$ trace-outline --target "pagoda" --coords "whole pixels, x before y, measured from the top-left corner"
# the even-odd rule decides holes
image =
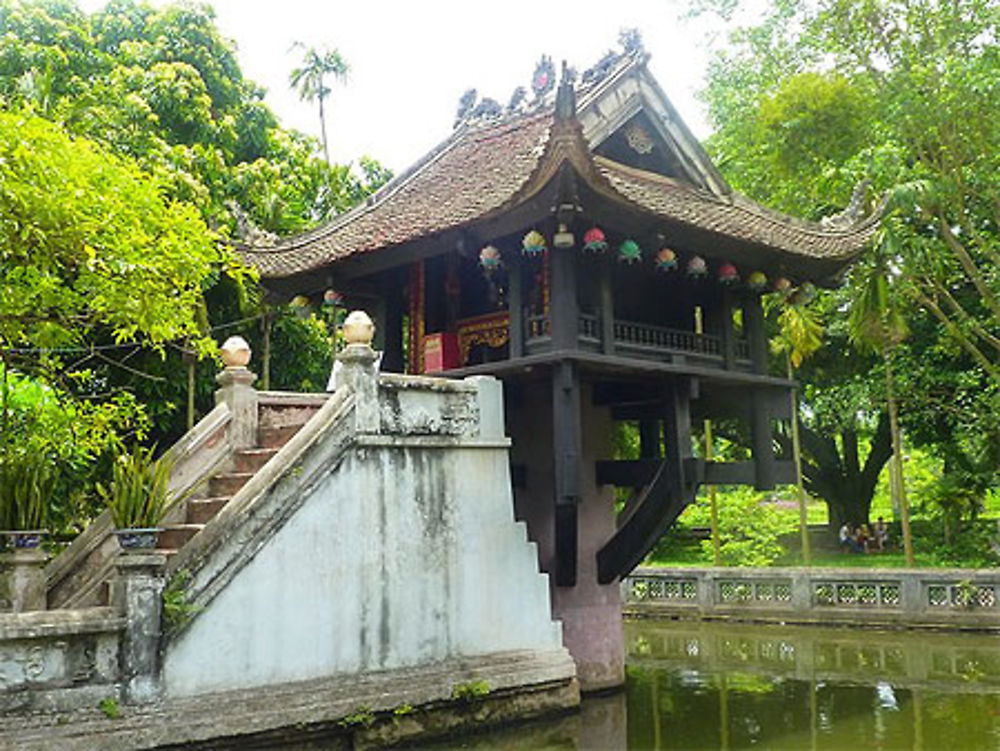
[[[845,211],[815,224],[773,212],[732,191],[648,71],[648,55],[635,43],[578,76],[564,69],[558,86],[552,62],[543,57],[528,93],[516,96],[506,108],[491,100],[467,101],[452,136],[356,208],[315,230],[266,247],[243,247],[242,257],[260,271],[262,283],[275,299],[331,297],[368,310],[376,320],[382,370],[445,376],[494,375],[504,384],[516,516],[526,522],[552,586],[552,603],[585,690],[611,687],[624,681],[619,580],[640,562],[703,484],[751,484],[760,489],[795,481],[792,461],[775,454],[775,429],[790,418],[791,381],[769,373],[762,294],[806,294],[811,285],[831,285],[874,235],[879,212],[863,215],[859,192]],[[709,418],[741,425],[751,447],[750,461],[708,462],[693,449],[692,425]],[[639,457],[614,457],[612,439],[619,421],[639,424]],[[615,488],[628,488],[625,507],[617,509]]]

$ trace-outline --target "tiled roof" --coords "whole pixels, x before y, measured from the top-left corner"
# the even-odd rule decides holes
[[[836,227],[797,219],[768,209],[738,194],[720,197],[660,175],[635,169],[595,155],[593,159],[597,171],[607,180],[618,195],[651,214],[717,234],[774,249],[794,256],[830,260],[846,260],[854,256],[871,238],[877,228],[879,217],[878,211],[857,224]]]
[[[539,193],[564,162],[569,162],[585,182],[609,200],[634,207],[654,219],[683,224],[733,240],[766,248],[794,258],[844,263],[866,246],[876,228],[879,212],[858,223],[840,221],[823,224],[802,221],[769,210],[737,194],[719,195],[660,175],[619,164],[591,153],[575,119],[561,120],[550,100],[531,112],[512,115],[499,122],[461,125],[447,141],[356,209],[311,232],[290,238],[271,248],[240,248],[243,259],[257,268],[264,278],[280,278],[321,268],[348,257],[398,245],[490,218]]]
[[[542,156],[553,120],[552,112],[548,111],[491,128],[480,129],[464,126],[408,173],[395,180],[364,204],[316,230],[289,239],[272,248],[244,248],[239,250],[244,259],[258,269],[263,277],[282,277],[326,265],[341,258],[401,243],[474,221],[490,215],[516,193],[532,174]]]

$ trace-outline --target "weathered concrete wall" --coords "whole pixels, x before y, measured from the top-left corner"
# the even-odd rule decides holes
[[[601,585],[597,582],[596,552],[615,532],[613,487],[596,485],[593,467],[596,460],[610,457],[613,427],[609,410],[591,407],[591,387],[585,381],[581,391],[582,419],[582,457],[581,498],[578,508],[578,537],[577,584],[573,587],[551,587],[553,615],[563,622],[564,641],[576,663],[581,687],[589,692],[621,685],[624,681],[624,650],[621,619],[621,604],[619,584]],[[545,379],[523,385],[519,403],[507,405],[508,428],[513,440],[512,455],[514,463],[532,467],[553,467],[551,383]],[[515,491],[517,516],[527,522],[531,537],[539,546],[541,569],[550,572],[554,559],[554,470],[530,472],[526,479],[526,486]]]
[[[282,523],[164,652],[162,679],[165,696],[175,697],[346,674],[402,668],[456,658],[519,651],[563,654],[559,626],[551,620],[546,577],[539,574],[535,550],[513,518],[506,441],[499,429],[499,386],[492,378],[460,383],[387,377],[379,395],[378,426],[355,438],[354,446],[300,495],[298,510]],[[572,665],[566,657],[566,677],[572,676]]]
[[[13,614],[0,614],[0,716],[8,713],[32,711],[50,711],[85,705],[94,706],[100,698],[117,695],[117,682],[119,675],[119,639],[125,621],[110,608],[94,608],[86,610],[43,611]]]

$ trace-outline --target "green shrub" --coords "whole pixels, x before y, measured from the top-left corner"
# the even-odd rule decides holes
[[[110,490],[98,483],[98,491],[105,498],[113,523],[117,529],[134,529],[155,527],[163,517],[168,501],[169,463],[163,459],[157,460],[153,459],[155,447],[145,449],[138,447],[130,453],[120,454],[114,462]]]

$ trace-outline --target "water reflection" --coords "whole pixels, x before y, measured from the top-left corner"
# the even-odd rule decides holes
[[[994,637],[953,634],[934,634],[718,624],[659,623],[646,621],[626,625],[630,653],[628,692],[628,749],[941,749],[1000,749],[1000,642]]]
[[[1000,750],[1000,638],[976,635],[676,622],[640,621],[625,624],[628,649],[627,690],[614,696],[586,700],[580,714],[420,748],[486,751],[541,749],[591,751],[729,749],[840,751]]]

